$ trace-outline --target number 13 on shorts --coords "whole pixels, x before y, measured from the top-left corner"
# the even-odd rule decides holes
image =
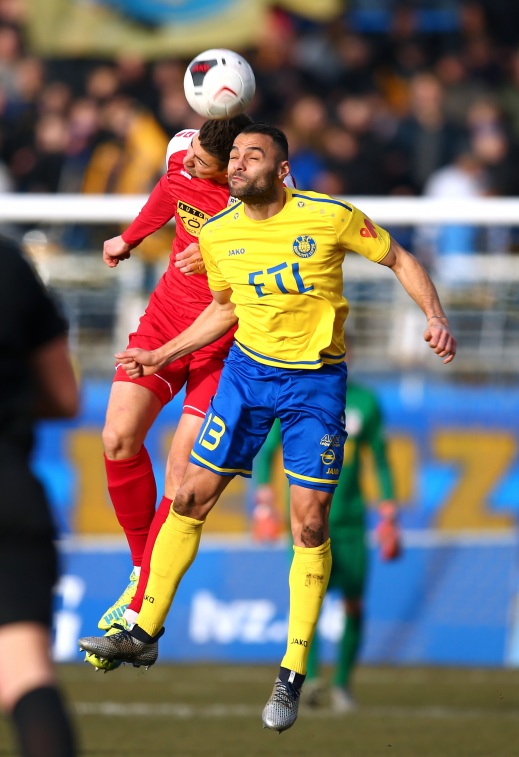
[[[226,430],[226,426],[223,420],[219,417],[211,412],[208,415],[207,420],[198,441],[204,447],[210,450],[214,450],[219,444],[222,437]]]

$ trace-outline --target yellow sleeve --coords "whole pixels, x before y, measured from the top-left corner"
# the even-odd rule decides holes
[[[207,274],[209,289],[215,291],[222,291],[230,288],[228,282],[223,278],[217,265],[211,253],[202,229],[199,239],[200,250],[203,258]]]
[[[380,262],[386,256],[389,251],[391,240],[389,233],[384,229],[371,221],[364,213],[354,206],[349,206],[353,210],[348,215],[345,225],[337,229],[339,242],[347,249],[362,255],[370,260],[374,262]]]

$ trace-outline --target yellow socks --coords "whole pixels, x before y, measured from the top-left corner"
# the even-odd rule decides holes
[[[151,636],[155,636],[162,628],[180,581],[196,557],[204,522],[180,515],[172,508],[158,535],[153,550],[150,568],[150,576],[145,591],[142,607],[138,617],[138,626]]]
[[[324,544],[314,548],[310,548],[294,546],[294,555],[289,577],[290,599],[287,651],[280,666],[300,674],[305,675],[309,650],[315,631],[322,603],[326,592],[331,570],[332,559],[329,538]]]

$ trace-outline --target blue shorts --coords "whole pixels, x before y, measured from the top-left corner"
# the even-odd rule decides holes
[[[346,440],[345,411],[347,369],[345,364],[325,365],[316,370],[302,369],[285,369],[267,366],[248,357],[235,345],[231,349],[220,378],[217,392],[210,404],[198,438],[191,454],[191,462],[224,476],[242,475],[250,478],[254,458],[265,440],[275,418],[279,418],[281,423],[284,467],[289,483],[333,493],[338,482],[343,462],[343,446]]]

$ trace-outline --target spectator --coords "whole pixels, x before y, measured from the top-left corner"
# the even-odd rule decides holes
[[[420,193],[432,172],[449,163],[462,147],[462,131],[451,121],[447,120],[443,107],[443,89],[437,77],[430,73],[417,73],[410,82],[410,100],[409,113],[400,124],[394,141],[400,152],[402,164],[406,169],[402,171],[403,177],[415,191]]]

